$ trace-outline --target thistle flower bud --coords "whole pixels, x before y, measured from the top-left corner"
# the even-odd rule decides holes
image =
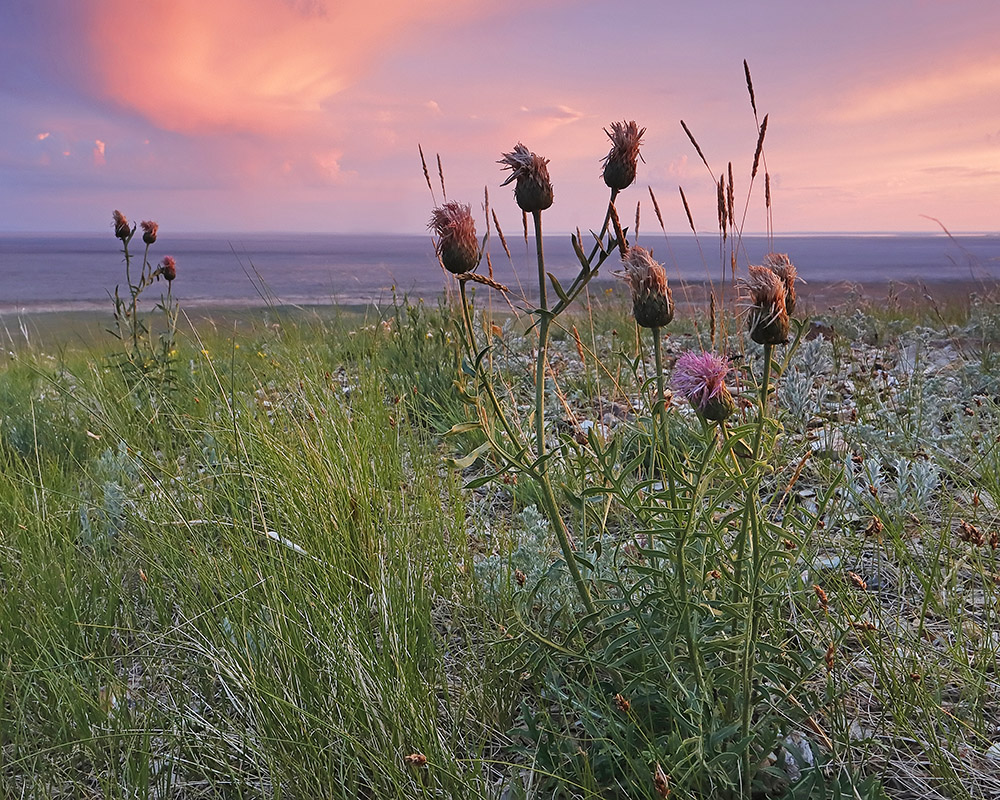
[[[143,233],[142,237],[143,241],[146,245],[152,245],[156,241],[158,229],[158,224],[153,221],[142,221],[141,226]]]
[[[768,253],[765,257],[765,265],[773,271],[784,283],[786,292],[785,303],[786,310],[789,316],[793,315],[796,302],[796,293],[795,284],[797,277],[797,270],[791,262],[787,254],[777,253]]]
[[[787,291],[783,280],[770,267],[750,265],[748,278],[743,282],[750,295],[748,322],[751,339],[758,344],[775,345],[787,342],[789,334],[789,320],[786,304]]]
[[[622,260],[625,270],[614,274],[623,279],[630,287],[633,304],[633,312],[636,323],[642,327],[655,328],[666,326],[673,318],[674,308],[671,291],[668,285],[666,273],[662,265],[653,259],[650,251],[640,246],[632,246]]]
[[[478,266],[481,256],[479,244],[476,234],[475,223],[472,217],[470,206],[454,202],[448,202],[434,209],[428,227],[439,237],[436,246],[436,251],[444,267],[453,274],[461,274],[471,272]]]
[[[548,160],[531,152],[520,141],[510,153],[504,153],[498,163],[511,170],[511,175],[500,185],[504,186],[515,180],[514,196],[517,204],[524,212],[531,213],[549,208],[553,202],[553,189],[547,168]]]
[[[130,237],[132,232],[127,217],[118,210],[114,210],[113,215],[113,219],[114,235],[123,241],[127,241]]]
[[[171,256],[165,256],[159,268],[160,273],[169,283],[176,279],[176,260]]]
[[[722,358],[708,352],[700,354],[689,352],[679,357],[675,365],[672,387],[682,396],[687,399],[701,416],[710,421],[721,422],[733,414],[736,409],[736,404],[725,382],[726,377],[730,370],[729,364]]]
[[[633,183],[635,179],[641,141],[646,129],[639,129],[635,121],[611,123],[611,131],[604,129],[612,143],[612,148],[603,161],[604,165],[603,176],[606,185],[613,190],[623,190]]]

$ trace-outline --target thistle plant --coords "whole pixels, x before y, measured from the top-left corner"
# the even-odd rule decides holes
[[[179,305],[173,298],[172,285],[177,276],[176,260],[168,254],[155,268],[150,258],[150,249],[157,241],[159,225],[152,221],[142,221],[139,227],[130,223],[122,212],[116,209],[113,213],[114,236],[120,240],[124,259],[127,296],[122,295],[120,285],[116,285],[112,296],[115,327],[111,332],[121,343],[122,349],[116,361],[130,390],[143,385],[154,392],[172,388],[173,382],[172,364],[174,356]],[[157,339],[153,340],[148,321],[139,312],[139,302],[141,295],[162,278],[166,282],[166,291],[154,307],[163,313],[164,326]],[[142,231],[141,239],[144,246],[140,260],[129,248],[140,226]]]
[[[522,618],[536,675],[563,670],[558,690],[539,705],[567,702],[587,741],[610,743],[583,771],[590,776],[605,770],[602,786],[617,786],[630,798],[676,785],[680,791],[723,797],[749,796],[758,786],[759,765],[776,745],[781,728],[809,711],[772,707],[759,688],[763,680],[805,680],[822,662],[823,649],[794,662],[777,643],[792,636],[782,604],[802,588],[795,562],[777,542],[806,539],[818,519],[789,513],[778,523],[768,492],[778,427],[768,410],[773,348],[790,341],[796,272],[788,256],[771,254],[763,266],[750,266],[745,281],[749,338],[764,348],[764,369],[759,378],[732,367],[726,353],[687,352],[675,361],[671,386],[695,411],[700,423],[692,427],[678,406],[669,404],[662,332],[674,320],[675,308],[666,270],[648,248],[627,241],[614,201],[635,179],[643,130],[633,122],[614,123],[606,132],[613,146],[602,161],[604,181],[612,196],[588,256],[579,232],[570,238],[581,268],[567,287],[546,270],[541,215],[555,200],[547,160],[520,143],[500,158],[519,209],[533,218],[539,301],[530,310],[537,335],[530,425],[521,426],[513,390],[489,356],[494,345],[486,324],[478,327],[465,287],[483,255],[468,206],[450,202],[434,210],[430,221],[440,262],[460,280],[466,360],[462,371],[476,380],[474,390],[462,385],[463,398],[476,410],[476,422],[457,424],[452,432],[480,431],[486,441],[458,464],[469,466],[486,453],[489,471],[468,484],[474,488],[511,473],[531,479],[578,596],[533,632],[534,606]],[[637,421],[601,437],[592,426],[585,436],[560,441],[544,419],[550,330],[616,250],[622,266],[617,274],[629,287],[632,315],[641,332],[633,368],[638,385],[648,329],[655,363],[652,429]],[[538,767],[557,775],[580,749],[580,736],[567,734],[567,752]],[[526,709],[524,737],[560,724]],[[594,706],[611,701],[594,696],[593,680],[617,693],[610,717]],[[730,387],[750,385],[759,390],[756,415],[745,401]],[[656,783],[641,790],[638,775],[649,776],[653,764]],[[551,741],[538,740],[537,757],[554,751]],[[558,603],[550,590],[525,592]],[[595,674],[583,682],[577,672],[580,663]],[[579,549],[570,528],[582,531],[584,547]],[[641,757],[624,742],[644,742]],[[567,609],[582,608],[586,616],[563,615]]]

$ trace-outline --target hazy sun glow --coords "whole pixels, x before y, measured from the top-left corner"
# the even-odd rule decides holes
[[[678,124],[685,119],[717,172],[733,161],[738,191],[746,195],[756,133],[743,76],[743,58],[752,66],[759,111],[770,115],[765,155],[774,190],[774,220],[778,230],[934,230],[924,215],[940,218],[953,230],[997,230],[995,199],[1000,193],[1000,65],[992,35],[1000,26],[1000,5],[984,0],[817,4],[780,0],[756,8],[734,0],[703,7],[634,0],[620,4],[611,20],[606,2],[518,1],[495,7],[470,0],[368,0],[151,0],[140,5],[124,0],[39,0],[11,10],[0,37],[0,82],[6,121],[0,132],[0,229],[100,230],[110,208],[125,205],[176,230],[423,231],[431,203],[417,157],[417,143],[443,159],[449,198],[478,204],[487,186],[494,206],[511,230],[521,223],[495,160],[519,140],[548,158],[557,198],[548,218],[552,230],[593,227],[606,200],[599,164],[609,145],[602,129],[615,120],[634,119],[647,130],[637,185],[622,197],[624,203],[648,202],[647,185],[657,194],[669,230],[687,228],[677,189],[683,185],[701,229],[713,228],[715,199],[712,178]],[[761,180],[750,197],[746,230],[761,230],[764,222]]]

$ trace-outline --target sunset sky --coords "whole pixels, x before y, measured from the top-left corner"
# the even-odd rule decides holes
[[[433,205],[420,168],[417,143],[431,159],[441,153],[449,198],[480,207],[485,186],[504,226],[517,229],[520,217],[496,160],[519,141],[549,159],[556,200],[546,217],[549,230],[598,227],[607,198],[599,167],[609,143],[602,129],[615,120],[635,120],[647,129],[637,184],[621,197],[631,216],[642,199],[644,226],[653,224],[647,185],[656,193],[669,231],[687,229],[677,187],[684,186],[700,230],[712,231],[716,215],[712,179],[679,125],[685,119],[717,174],[733,160],[739,206],[746,197],[756,134],[741,62],[751,64],[759,112],[770,114],[765,154],[774,194],[774,224],[777,231],[937,231],[933,216],[954,231],[1000,230],[1000,4],[992,0],[877,0],[722,2],[513,0],[497,3],[460,0],[39,0],[4,3],[0,18],[0,231],[103,231],[114,207],[177,231],[421,232]],[[747,232],[764,229],[763,183],[758,177],[747,216]]]

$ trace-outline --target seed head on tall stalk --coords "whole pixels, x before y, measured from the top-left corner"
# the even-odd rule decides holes
[[[596,615],[597,611],[579,567],[569,533],[560,511],[547,471],[544,406],[544,398],[548,336],[554,313],[548,309],[541,213],[553,204],[554,194],[547,166],[549,160],[532,152],[520,142],[508,153],[504,153],[498,162],[511,173],[502,185],[515,182],[514,197],[521,210],[533,216],[538,272],[539,299],[538,314],[538,335],[539,339],[535,373],[535,405],[534,409],[536,470],[547,515],[556,533],[564,558],[580,597],[588,613]]]

